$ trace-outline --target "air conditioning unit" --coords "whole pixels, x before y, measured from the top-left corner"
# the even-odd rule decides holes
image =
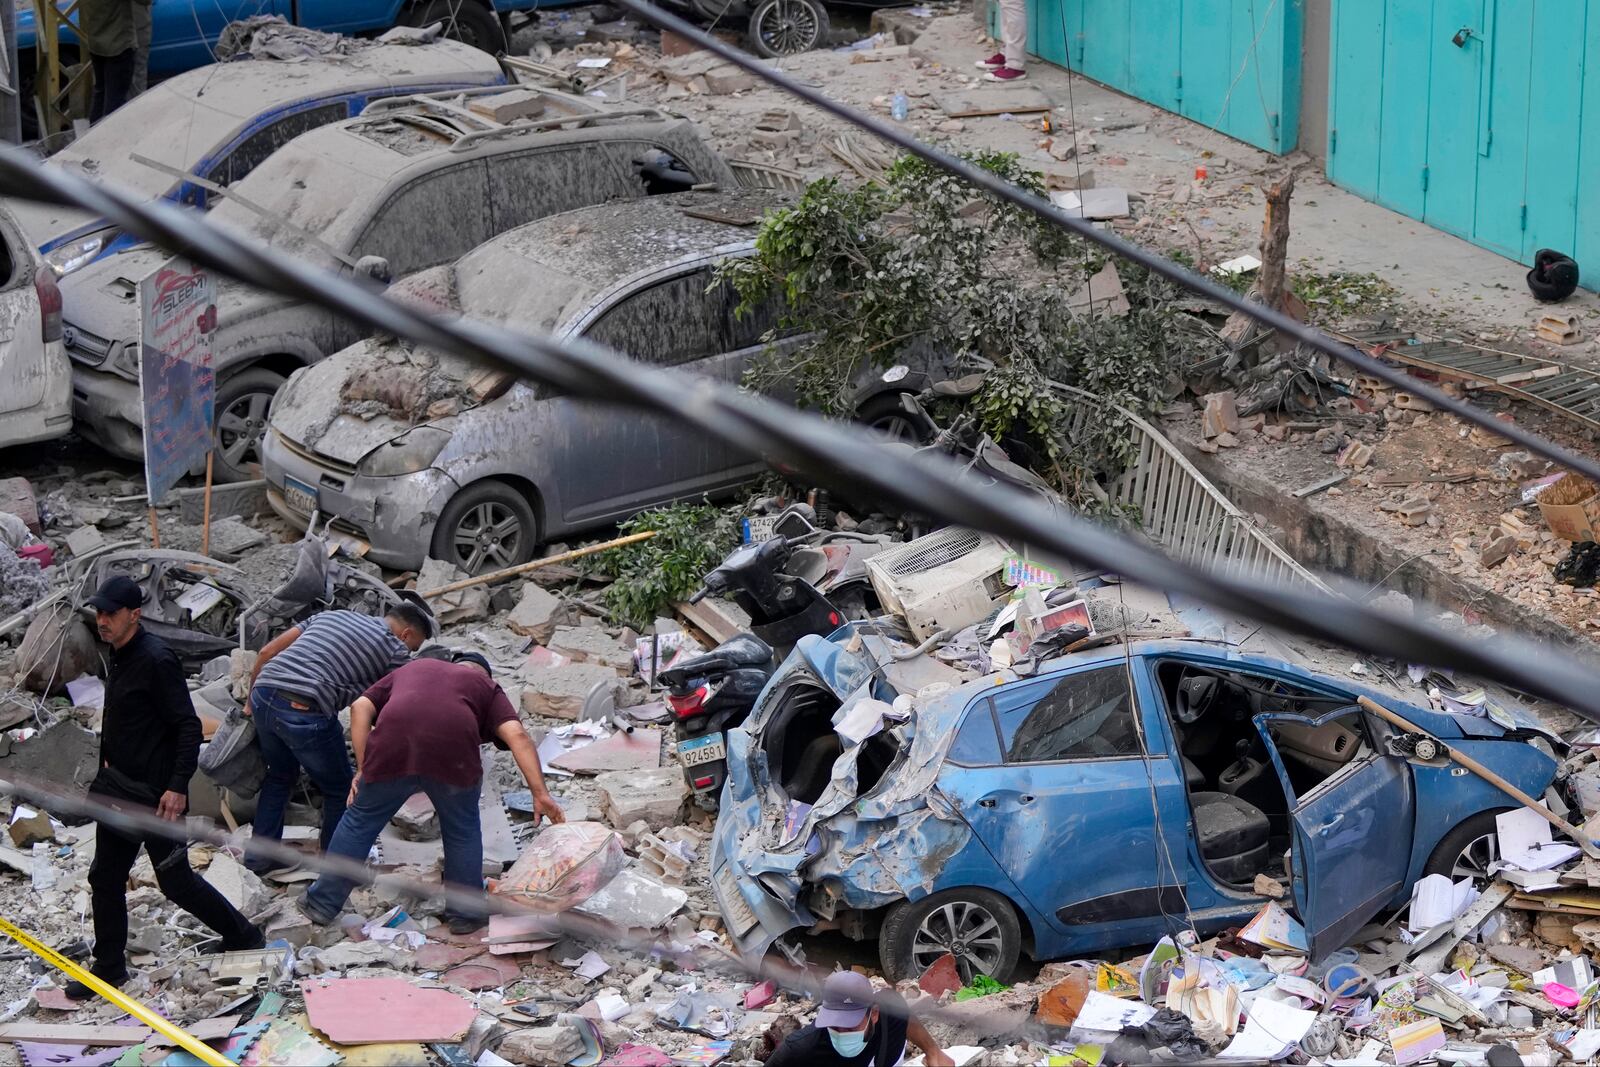
[[[874,590],[886,611],[903,617],[920,642],[941,631],[954,632],[982,620],[1015,592],[1004,580],[1007,559],[1014,554],[1008,546],[995,538],[968,530],[950,527],[884,551],[865,561]]]

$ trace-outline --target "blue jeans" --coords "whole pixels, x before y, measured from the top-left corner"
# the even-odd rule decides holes
[[[258,796],[252,832],[255,838],[281,840],[287,802],[303,767],[322,794],[321,849],[327,851],[344,810],[353,774],[347,751],[344,732],[337,717],[306,706],[301,698],[271,686],[256,686],[251,693],[251,709],[267,771]],[[279,866],[278,862],[254,856],[248,865],[257,870]]]
[[[421,791],[431,798],[440,820],[444,853],[443,877],[447,887],[481,897],[483,856],[479,809],[480,785],[452,786],[417,775],[379,782],[361,782],[354,804],[346,811],[327,850],[329,854],[364,862],[382,830],[411,795]],[[319,919],[330,922],[338,916],[356,883],[350,879],[325,873],[305,893],[306,908]],[[483,919],[488,908],[449,903],[444,914],[448,917]]]

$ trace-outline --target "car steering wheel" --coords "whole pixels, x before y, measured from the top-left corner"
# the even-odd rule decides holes
[[[1177,686],[1175,713],[1176,720],[1183,724],[1193,724],[1206,715],[1216,703],[1221,691],[1219,680],[1215,675],[1203,674],[1194,674],[1183,677]]]

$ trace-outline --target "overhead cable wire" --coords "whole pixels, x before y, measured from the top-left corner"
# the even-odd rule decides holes
[[[1426,398],[1436,407],[1516,443],[1600,485],[1600,461],[1574,453],[1520,426],[1507,423],[1427,383],[1335,339],[1281,311],[1253,301],[1158,254],[1063,211],[986,170],[919,139],[894,125],[826,96],[822,92],[701,31],[688,22],[644,0],[617,0],[618,4],[661,29],[668,30],[821,109],[963,179],[987,193],[1037,216],[1048,224],[1065,229],[1159,275],[1395,387]]]
[[[1469,673],[1559,703],[1600,723],[1598,672],[1511,635],[1476,644],[1428,625],[1384,614],[1350,602],[1182,563],[1125,535],[1010,486],[975,484],[950,457],[904,456],[867,429],[823,418],[720,383],[641,363],[587,341],[524,335],[471,319],[432,315],[374,291],[368,285],[247,240],[199,215],[55,168],[44,168],[19,148],[0,149],[0,193],[85,208],[133,233],[247,284],[333,310],[375,331],[392,334],[419,346],[464,355],[531,378],[575,397],[659,412],[747,453],[797,469],[825,484],[989,533],[1282,629],[1375,655]]]

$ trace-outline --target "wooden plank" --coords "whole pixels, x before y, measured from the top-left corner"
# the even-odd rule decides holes
[[[137,1026],[78,1024],[55,1024],[18,1021],[0,1024],[0,1040],[10,1041],[107,1047],[135,1045],[146,1041],[152,1032],[149,1028]]]
[[[1038,90],[1026,88],[998,88],[994,89],[976,89],[936,96],[937,105],[947,117],[956,118],[991,116],[1003,114],[1030,114],[1050,111],[1054,105],[1050,99]]]
[[[683,619],[703,632],[718,645],[741,632],[741,628],[733,618],[726,613],[716,600],[707,599],[693,605],[683,601],[674,606],[676,611]]]
[[[205,1019],[182,1027],[187,1032],[198,1040],[207,1042],[227,1038],[239,1023],[242,1016],[236,1014]],[[170,1047],[174,1045],[173,1041],[163,1035],[155,1034],[145,1042],[147,1047]]]

